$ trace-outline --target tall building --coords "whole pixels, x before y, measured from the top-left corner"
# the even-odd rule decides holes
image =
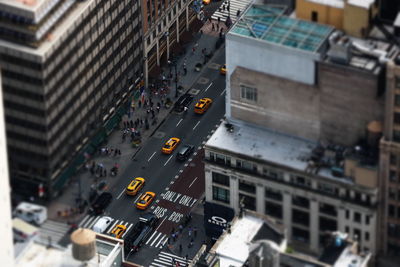
[[[385,121],[383,135],[380,144],[380,187],[381,199],[380,203],[381,219],[379,230],[381,245],[383,254],[392,257],[397,257],[397,264],[399,259],[400,243],[400,152],[400,55],[398,55],[396,60],[389,62],[387,66],[387,83]]]
[[[246,11],[226,36],[227,85],[226,110],[227,123],[220,126],[206,143],[205,152],[206,201],[208,206],[222,206],[238,212],[242,207],[272,216],[284,224],[291,245],[312,253],[319,254],[325,233],[337,231],[347,233],[360,244],[361,250],[376,253],[378,236],[376,232],[378,220],[378,147],[384,117],[385,63],[397,51],[396,47],[384,42],[351,38],[336,31],[333,27],[293,18],[283,7],[253,4]],[[219,210],[214,209],[215,217]]]
[[[7,156],[7,151],[5,133],[4,111],[2,105],[0,105],[0,197],[0,214],[2,214],[0,221],[0,236],[2,237],[2,241],[0,247],[0,257],[4,266],[14,266],[14,261],[13,238],[12,233],[11,208],[10,196],[11,190],[9,183],[8,161]],[[3,100],[3,97],[1,87],[1,74],[0,76],[0,104]]]
[[[141,75],[143,58],[142,49],[141,20],[140,1],[106,1],[98,0],[76,1],[44,0],[18,1],[0,0],[0,65],[2,69],[7,138],[12,186],[14,191],[26,194],[35,195],[39,187],[43,187],[47,198],[56,195],[85,159],[114,127],[127,105],[132,85]]]
[[[175,1],[169,0],[142,0],[143,24],[144,58],[144,63],[145,83],[148,84],[149,72],[158,69],[162,61],[166,62],[172,54],[177,52],[172,48],[177,47],[177,44],[181,42],[182,37],[186,35],[192,35],[189,31],[189,27],[196,19],[196,13],[192,8],[193,0],[179,0]]]

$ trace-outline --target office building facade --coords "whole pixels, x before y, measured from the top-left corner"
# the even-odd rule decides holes
[[[90,144],[92,137],[104,128],[127,101],[130,94],[129,89],[142,72],[142,39],[140,2],[111,0],[65,1],[51,0],[29,1],[12,1],[1,0],[0,5],[0,65],[2,69],[6,125],[11,179],[14,191],[35,196],[41,183],[47,198],[57,194],[83,161],[98,144]]]

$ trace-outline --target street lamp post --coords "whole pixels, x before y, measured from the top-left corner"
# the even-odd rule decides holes
[[[168,63],[171,67],[171,65],[174,66],[175,76],[175,97],[178,97],[178,82],[177,69],[177,65],[176,58],[171,58],[173,59],[168,60]]]

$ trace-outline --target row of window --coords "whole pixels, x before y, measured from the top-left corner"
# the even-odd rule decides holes
[[[400,206],[397,206],[390,204],[388,206],[388,216],[391,218],[399,218],[400,220]]]

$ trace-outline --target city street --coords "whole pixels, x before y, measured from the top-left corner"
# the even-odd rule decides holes
[[[178,114],[173,112],[169,115],[154,134],[132,160],[128,167],[116,179],[118,179],[109,190],[115,197],[105,213],[115,220],[107,231],[108,233],[115,224],[125,224],[128,230],[137,222],[140,215],[145,212],[150,211],[160,217],[159,224],[139,252],[130,256],[130,261],[147,266],[159,251],[166,245],[171,229],[178,229],[179,224],[183,222],[184,218],[201,199],[204,192],[204,170],[202,162],[202,147],[214,129],[220,124],[225,112],[225,76],[220,75],[219,66],[224,63],[225,55],[222,50],[222,53],[217,53],[214,57],[203,69],[200,76],[189,91],[194,97],[187,113]],[[143,192],[150,191],[157,193],[156,199],[146,211],[138,211],[134,204]],[[146,179],[145,185],[137,195],[133,197],[125,194],[125,189],[134,177],[142,177]],[[176,153],[183,144],[190,144],[195,146],[194,152],[187,161],[181,162],[176,160]],[[196,102],[203,97],[211,98],[213,103],[206,113],[201,115],[195,114],[193,110]],[[171,155],[161,154],[161,148],[170,137],[177,137],[181,139],[181,143]],[[79,223],[80,227],[92,227],[100,216],[87,216]]]

